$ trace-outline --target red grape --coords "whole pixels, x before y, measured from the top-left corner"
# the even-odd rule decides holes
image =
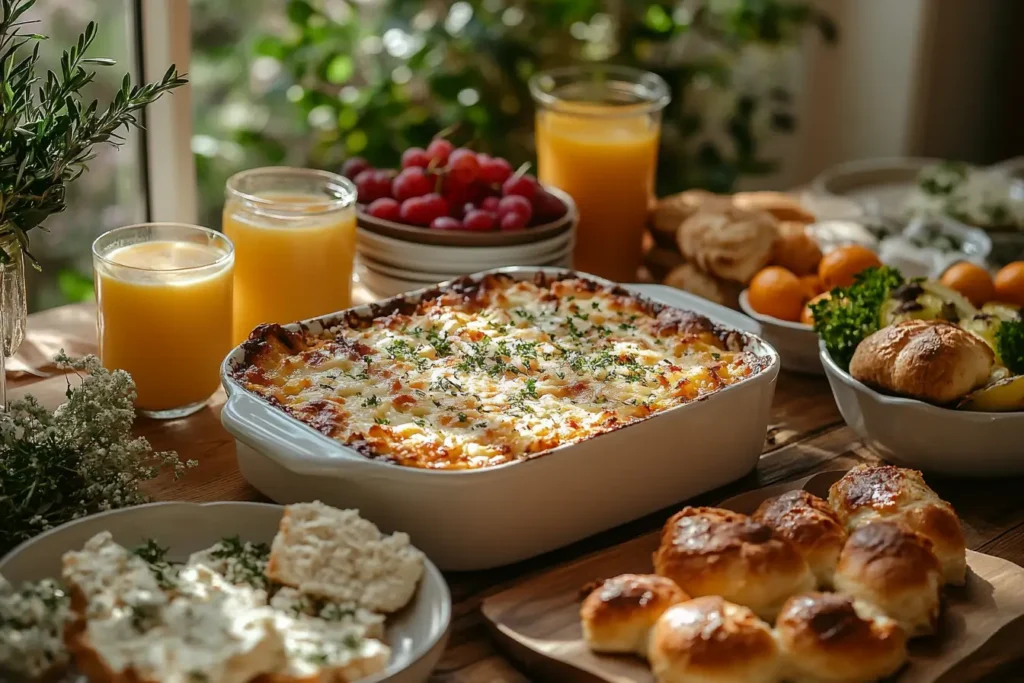
[[[342,166],[341,172],[343,176],[353,180],[362,172],[366,170],[373,170],[370,164],[365,158],[356,156],[346,160]]]
[[[463,226],[462,222],[455,218],[447,216],[441,216],[433,220],[430,225],[431,229],[444,230],[462,230]]]
[[[391,186],[392,196],[399,201],[403,202],[408,199],[425,195],[431,192],[433,187],[430,179],[420,167],[411,167],[402,170],[394,180]]]
[[[400,220],[400,204],[395,199],[388,197],[384,197],[375,200],[367,207],[366,212],[369,215],[382,220],[394,221],[396,222]]]
[[[460,205],[472,201],[474,194],[474,189],[470,183],[466,183],[462,177],[449,173],[444,176],[442,183],[442,192],[445,197],[450,203]]]
[[[403,169],[413,167],[427,168],[430,164],[431,158],[424,149],[417,147],[412,147],[407,149],[402,153],[401,160],[401,166]]]
[[[502,158],[489,156],[482,154],[478,155],[479,169],[479,176],[482,181],[489,184],[495,184],[499,185],[505,182],[508,178],[512,176],[513,170],[509,162]]]
[[[494,213],[477,209],[467,212],[463,220],[463,225],[466,230],[479,231],[486,231],[494,229],[497,219]]]
[[[538,189],[538,184],[535,177],[529,174],[525,174],[521,176],[512,176],[502,184],[502,194],[505,196],[516,195],[524,197],[531,201],[536,194]]]
[[[559,219],[564,216],[567,211],[566,205],[557,197],[548,191],[541,188],[534,197],[533,202],[533,214],[539,223],[545,223],[552,222]]]
[[[436,219],[448,214],[448,206],[444,198],[434,192],[423,196],[410,198],[402,202],[400,209],[400,216],[403,221],[415,225],[428,226]]]
[[[426,153],[431,159],[435,161],[437,166],[442,167],[448,163],[450,155],[454,148],[454,144],[443,138],[436,138],[430,143],[426,149]]]
[[[509,212],[502,216],[500,220],[500,229],[503,231],[510,231],[524,229],[528,222],[521,213],[513,212]]]
[[[367,169],[359,173],[354,180],[358,195],[358,201],[363,204],[368,204],[379,198],[390,196],[391,188],[391,181],[389,172],[378,170]]]
[[[479,207],[484,210],[497,214],[500,203],[500,198],[495,196],[487,196],[480,202]]]
[[[498,211],[499,216],[503,217],[508,214],[513,213],[520,215],[523,220],[523,225],[526,225],[532,217],[533,208],[529,200],[524,197],[517,195],[510,195],[502,198],[499,202]]]
[[[455,175],[468,185],[477,179],[479,174],[480,166],[476,155],[473,151],[466,148],[458,148],[451,152],[447,165],[450,175]]]

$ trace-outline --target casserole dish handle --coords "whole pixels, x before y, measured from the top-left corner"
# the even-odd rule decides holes
[[[243,391],[233,387],[221,412],[221,420],[224,428],[238,440],[272,459],[284,467],[299,474],[312,475],[346,476],[350,473],[367,469],[374,469],[373,464],[344,445],[291,418]]]
[[[670,286],[654,284],[628,284],[627,288],[656,301],[686,310],[690,310],[703,315],[710,319],[742,331],[757,335],[761,334],[760,326],[756,321],[740,312],[685,291]]]

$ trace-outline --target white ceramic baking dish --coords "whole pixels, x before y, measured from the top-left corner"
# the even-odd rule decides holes
[[[443,570],[476,570],[513,563],[568,544],[733,481],[753,469],[762,450],[780,362],[775,349],[744,331],[745,346],[766,360],[766,369],[703,400],[678,406],[622,428],[521,461],[479,470],[432,471],[371,460],[327,437],[244,390],[229,373],[244,358],[240,346],[225,359],[221,374],[228,398],[221,415],[224,426],[236,438],[239,470],[251,484],[275,501],[286,503],[318,499],[332,505],[358,508],[384,530],[401,529]],[[634,290],[662,303],[696,311],[729,329],[750,327],[745,316],[677,290],[656,286]],[[520,279],[531,279],[539,272],[555,275],[569,271],[550,268],[508,268],[496,270]],[[304,322],[315,329],[337,314]],[[404,296],[415,301],[423,291]],[[369,314],[370,306],[352,309]]]

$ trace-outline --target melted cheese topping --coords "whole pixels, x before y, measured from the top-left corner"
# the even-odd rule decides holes
[[[762,369],[764,364],[701,317],[654,304],[625,292],[574,278],[545,282],[516,282],[506,276],[489,276],[479,284],[458,287],[370,320],[351,320],[317,334],[289,332],[278,326],[259,327],[246,344],[247,360],[234,376],[248,390],[263,397],[314,428],[371,456],[409,466],[438,469],[482,468],[507,463],[597,435],[713,393]]]

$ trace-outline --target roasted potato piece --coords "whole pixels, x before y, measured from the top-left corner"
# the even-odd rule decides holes
[[[958,408],[964,410],[986,412],[1001,412],[1024,411],[1024,376],[1019,375],[1007,378],[988,385],[971,393],[960,402]]]

